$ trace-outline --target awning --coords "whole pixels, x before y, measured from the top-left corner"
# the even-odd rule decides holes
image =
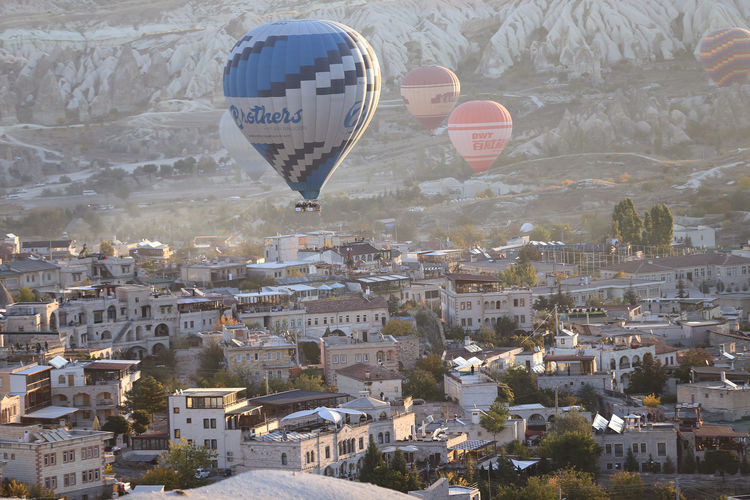
[[[539,460],[519,460],[511,459],[513,466],[519,470],[524,470],[529,467],[539,462]]]
[[[391,453],[396,451],[398,449],[394,446],[389,446],[379,450],[383,453]]]
[[[479,440],[468,440],[451,447],[447,449],[452,450],[460,450],[471,451],[483,448],[493,443],[493,441]]]
[[[408,453],[415,452],[419,451],[419,448],[417,446],[411,445],[407,445],[409,446],[400,447],[399,449],[403,451]]]
[[[78,408],[57,406],[49,406],[39,410],[23,415],[23,419],[59,419],[79,411]]]

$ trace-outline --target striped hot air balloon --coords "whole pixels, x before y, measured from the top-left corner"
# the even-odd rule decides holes
[[[486,172],[508,143],[512,132],[512,117],[505,107],[498,103],[491,101],[481,101],[477,100],[467,102],[460,105],[451,113],[448,123],[448,133],[455,148],[470,165],[476,173]]]
[[[736,83],[742,85],[750,76],[750,31],[742,28],[734,27],[722,29],[708,33],[703,39],[700,45],[699,56],[707,72],[717,85],[721,87]]]
[[[244,136],[289,185],[307,200],[316,200],[322,188],[362,135],[373,117],[380,96],[381,80],[379,63],[371,46],[360,34],[345,25],[331,21],[309,20],[291,20],[268,23],[245,33],[230,52],[224,71],[223,88],[229,111]]]
[[[431,132],[441,124],[454,107],[460,95],[460,83],[456,75],[450,70],[442,66],[433,65],[416,68],[405,75],[401,83],[401,96],[410,113]]]

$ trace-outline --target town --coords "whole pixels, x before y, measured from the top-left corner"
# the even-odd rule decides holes
[[[502,246],[486,247],[479,241],[462,248],[445,241],[396,241],[387,234],[373,239],[333,229],[267,237],[253,246],[236,237],[195,236],[187,252],[158,241],[82,243],[70,240],[27,241],[9,233],[2,242],[0,348],[0,439],[2,475],[33,496],[53,491],[56,496],[85,499],[156,489],[191,488],[256,469],[278,469],[369,482],[424,498],[532,498],[534,486],[556,494],[571,484],[620,495],[611,498],[642,498],[643,490],[705,492],[716,473],[729,483],[750,473],[746,451],[750,410],[750,246],[719,250],[714,228],[676,225],[666,205],[668,228],[652,224],[650,237],[627,234],[630,200],[623,200],[612,213],[613,237],[604,244],[552,242],[547,228],[524,223]],[[557,481],[541,480],[551,470],[561,471]]]

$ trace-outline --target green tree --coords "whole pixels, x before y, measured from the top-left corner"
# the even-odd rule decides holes
[[[551,459],[557,467],[568,467],[575,468],[581,471],[595,473],[598,468],[598,458],[602,451],[601,447],[595,442],[589,430],[585,433],[579,432],[549,433],[545,435],[540,446],[540,454]]]
[[[683,453],[682,458],[679,465],[679,469],[680,473],[689,474],[695,473],[696,467],[696,462],[694,453],[693,449],[690,445]]]
[[[508,316],[499,316],[494,326],[497,337],[496,343],[499,345],[505,345],[509,339],[518,329],[518,322]]]
[[[608,496],[604,490],[595,482],[593,474],[571,468],[567,468],[549,476],[549,482],[554,487],[560,488],[562,497],[568,500],[608,500]]]
[[[546,242],[551,240],[551,234],[549,230],[542,226],[536,226],[529,234],[529,239],[533,241],[542,241]]]
[[[648,244],[660,247],[666,247],[671,246],[673,239],[673,216],[668,206],[664,202],[651,207],[650,212],[651,229],[648,235]]]
[[[196,446],[193,442],[189,443],[183,439],[176,443],[170,442],[168,450],[163,452],[159,459],[159,464],[163,467],[172,470],[176,478],[177,487],[182,488],[193,488],[201,485],[205,483],[205,479],[196,478],[196,470],[200,468],[210,470],[216,457],[216,452],[203,446]]]
[[[519,250],[518,257],[519,263],[524,264],[528,263],[532,261],[540,261],[542,257],[541,251],[537,249],[534,245],[525,245]]]
[[[382,332],[385,335],[392,335],[396,337],[412,335],[417,333],[414,328],[412,323],[410,321],[397,319],[392,319],[383,327]]]
[[[417,368],[430,372],[436,380],[441,381],[443,380],[443,375],[448,373],[449,369],[444,364],[440,355],[436,354],[430,354],[423,357],[418,360],[415,366]]]
[[[610,495],[611,500],[641,500],[644,496],[645,489],[640,474],[631,472],[619,472],[612,475],[607,489]]]
[[[157,465],[149,469],[144,473],[134,482],[138,484],[149,485],[163,485],[167,491],[179,488],[177,477],[172,469]]]
[[[512,389],[504,383],[499,383],[497,387],[498,391],[498,395],[495,401],[506,404],[511,404],[514,399],[514,395]]]
[[[614,207],[612,217],[612,226],[611,233],[613,237],[624,243],[639,244],[641,239],[641,234],[643,226],[643,222],[634,205],[632,199],[626,198]]]
[[[399,307],[399,299],[394,295],[390,295],[387,301],[388,312],[391,317],[397,313],[398,313]]]
[[[203,378],[208,378],[220,369],[224,360],[224,351],[216,342],[212,342],[202,350],[200,358],[200,366],[198,372],[198,377]]]
[[[323,379],[320,375],[306,374],[302,374],[294,379],[293,384],[296,389],[308,391],[323,392],[327,389]]]
[[[677,493],[674,484],[670,482],[671,483],[656,483],[653,488],[652,498],[655,500],[675,500],[677,497]],[[681,490],[679,497],[680,500],[687,500]]]
[[[131,390],[126,392],[125,397],[124,409],[130,412],[141,409],[146,411],[150,414],[166,412],[168,392],[166,388],[158,381],[153,377],[147,376],[140,379],[134,383]]]
[[[626,390],[629,393],[662,395],[663,389],[668,377],[665,366],[663,366],[659,360],[655,360],[650,353],[645,353],[640,363],[636,364],[631,376],[630,384]]]
[[[107,241],[103,240],[100,242],[99,251],[100,253],[106,256],[113,256],[115,255],[115,251],[114,247],[110,241]]]
[[[112,432],[114,433],[114,440],[120,435],[125,435],[129,433],[131,429],[130,423],[124,416],[118,415],[109,415],[102,426],[102,430]]]
[[[683,352],[679,357],[679,366],[674,370],[674,374],[680,381],[680,383],[690,383],[691,368],[698,366],[710,366],[713,362],[713,358],[712,354],[702,348],[696,348]]]
[[[537,388],[537,380],[534,374],[527,371],[522,367],[518,366],[507,369],[500,377],[501,382],[508,386],[514,395],[513,404],[525,404],[538,402],[539,398],[539,392]]]
[[[589,411],[593,413],[597,410],[597,403],[598,397],[595,389],[592,384],[586,383],[578,391],[577,395],[581,400],[585,408]]]
[[[676,469],[675,465],[671,457],[672,456],[667,456],[667,458],[664,464],[662,472],[665,474],[674,474]]]
[[[687,296],[687,292],[686,292],[684,280],[681,278],[679,278],[677,286],[678,288],[678,298],[686,298]]]
[[[516,286],[533,287],[537,285],[538,279],[537,269],[531,263],[521,263],[519,264],[510,264],[505,270],[500,273],[500,278],[504,285],[509,286]]]
[[[740,464],[740,471],[742,475],[745,475],[750,474],[750,463],[748,460],[748,455],[749,454],[745,453]]]
[[[639,472],[639,464],[631,448],[628,448],[625,464],[624,465],[625,471],[630,472]]]
[[[498,493],[492,497],[498,500],[557,500],[558,496],[556,487],[550,484],[546,478],[531,476],[524,487],[519,489],[517,486],[509,485],[500,486]]]
[[[591,422],[578,411],[571,411],[561,416],[559,416],[551,423],[550,432],[559,434],[563,434],[567,432],[590,433],[591,429]]]
[[[381,452],[379,450],[374,440],[370,440],[369,444],[363,459],[362,466],[360,469],[359,478],[359,482],[373,482],[376,469],[384,465]]]
[[[132,421],[131,425],[132,429],[135,434],[142,434],[148,430],[148,426],[152,420],[151,415],[146,411],[142,409],[134,411],[131,416]]]
[[[410,395],[414,398],[419,398],[431,401],[438,401],[443,399],[444,393],[437,381],[431,372],[416,367],[407,377],[403,390],[405,395]]]
[[[502,432],[509,416],[508,410],[506,406],[498,402],[494,402],[490,407],[488,412],[480,417],[480,424],[482,428],[493,434],[493,441],[495,440],[496,434]]]
[[[623,302],[633,306],[637,305],[639,299],[638,295],[633,288],[628,288],[623,295]]]
[[[37,301],[37,297],[35,293],[29,287],[23,287],[13,296],[14,302],[33,302]]]

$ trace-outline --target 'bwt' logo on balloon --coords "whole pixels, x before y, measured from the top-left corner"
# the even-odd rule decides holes
[[[266,112],[265,106],[257,105],[246,113],[232,104],[230,111],[235,122],[240,129],[243,129],[245,124],[261,124],[300,123],[303,109],[300,109],[291,114],[286,107],[278,112]]]
[[[347,128],[351,128],[355,126],[361,114],[362,102],[361,100],[355,102],[347,113],[344,120],[344,126]]]

